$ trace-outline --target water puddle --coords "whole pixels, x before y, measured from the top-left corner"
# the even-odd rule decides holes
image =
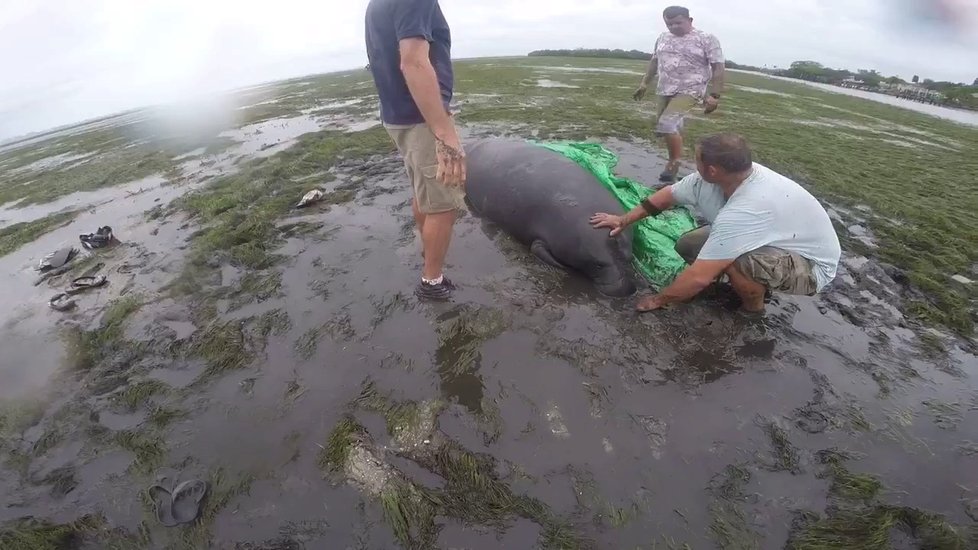
[[[770,95],[774,95],[782,97],[792,98],[797,97],[793,94],[766,89],[762,89],[748,86],[739,85],[735,85],[731,84],[730,87],[736,89],[753,93],[763,94]]]
[[[317,119],[307,116],[294,117],[273,119],[222,132],[219,136],[229,138],[240,143],[228,152],[229,155],[239,157],[249,156],[260,157],[270,156],[292,145],[295,139],[304,134],[323,130],[323,124]]]
[[[76,192],[65,196],[51,202],[40,204],[34,204],[18,207],[19,202],[6,205],[0,208],[0,220],[4,220],[8,223],[29,222],[60,211],[86,209],[141,195],[149,191],[156,190],[168,180],[159,175],[154,175],[119,186],[92,191]],[[140,206],[152,207],[144,202]]]
[[[98,152],[80,153],[79,154],[65,153],[39,159],[27,165],[11,170],[11,173],[17,174],[35,171],[45,171],[60,168],[67,169],[84,163],[82,162],[77,162],[86,160],[98,154]]]
[[[548,88],[571,88],[573,89],[580,88],[580,86],[567,84],[547,79],[538,79],[535,84],[537,87]]]
[[[308,115],[309,114],[327,111],[331,111],[344,109],[361,104],[367,99],[365,98],[352,98],[352,99],[328,102],[322,104],[318,104],[314,107],[303,109],[301,112]]]

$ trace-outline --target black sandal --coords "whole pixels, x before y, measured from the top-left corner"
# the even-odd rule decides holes
[[[92,249],[101,248],[107,246],[113,239],[112,229],[108,226],[101,227],[94,233],[79,235],[79,238],[85,248]]]

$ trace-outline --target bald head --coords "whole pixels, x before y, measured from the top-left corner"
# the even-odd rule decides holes
[[[746,139],[741,135],[734,133],[719,133],[704,137],[698,144],[700,159],[705,167],[714,167],[731,174],[745,172],[752,167],[752,155],[750,147]]]

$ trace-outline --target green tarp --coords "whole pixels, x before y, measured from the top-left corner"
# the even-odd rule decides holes
[[[688,210],[681,207],[668,210],[653,218],[646,218],[634,225],[633,254],[637,268],[652,285],[660,289],[669,284],[686,266],[685,262],[674,250],[675,243],[682,234],[696,227],[696,222]],[[530,142],[564,155],[592,173],[618,200],[627,212],[653,191],[636,181],[614,175],[613,170],[619,161],[615,154],[597,143],[560,141],[556,142]]]

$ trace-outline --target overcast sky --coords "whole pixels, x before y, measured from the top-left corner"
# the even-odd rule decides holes
[[[362,66],[366,61],[363,43],[363,13],[367,0],[9,0],[0,15],[0,139],[123,110],[286,77]],[[728,59],[754,65],[784,66],[802,58],[851,69],[875,68],[888,75],[972,82],[978,75],[978,0],[686,0],[696,26],[719,37]],[[600,47],[649,50],[656,36],[664,30],[660,12],[668,3],[645,0],[440,0],[453,31],[453,56],[520,55],[539,48]],[[950,12],[935,8],[943,3]]]

